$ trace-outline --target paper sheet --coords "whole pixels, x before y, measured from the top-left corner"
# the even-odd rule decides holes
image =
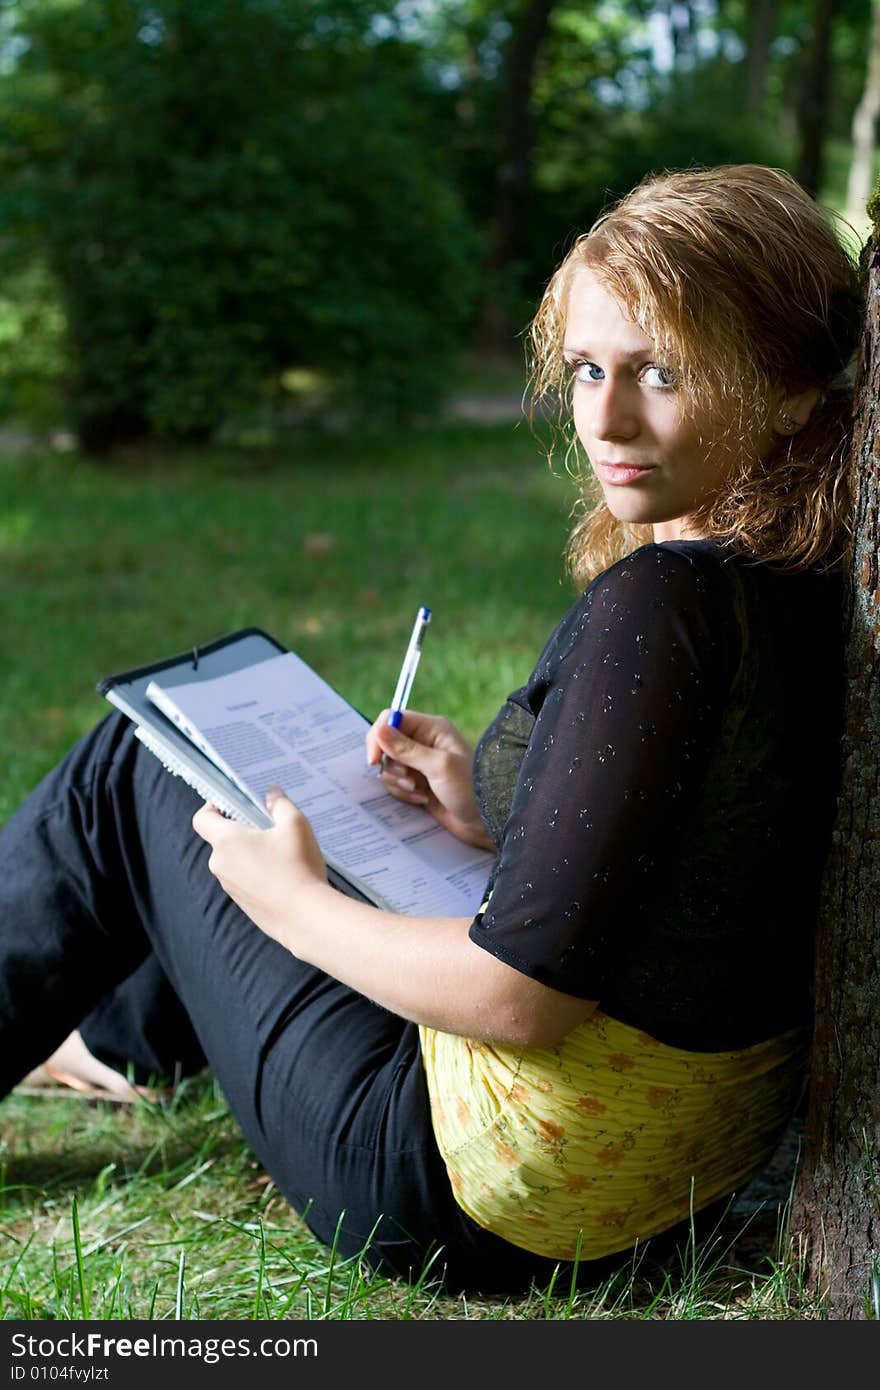
[[[481,904],[492,861],[491,853],[463,844],[436,823],[426,811],[396,801],[379,782],[377,767],[366,767],[364,739],[369,723],[294,653],[285,653],[234,673],[206,681],[167,687],[151,681],[146,694],[262,808],[268,787],[278,784],[309,818],[324,857],[380,904],[409,915],[473,916]]]

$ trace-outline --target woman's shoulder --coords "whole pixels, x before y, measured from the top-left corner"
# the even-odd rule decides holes
[[[724,542],[705,539],[654,543],[643,546],[598,576],[591,604],[599,603],[598,613],[618,611],[622,602],[634,619],[642,618],[646,625],[712,632],[725,648],[728,662],[733,670],[746,651],[759,647],[777,664],[790,659],[792,638],[833,659],[840,646],[843,604],[843,578],[839,570],[780,568],[760,561]]]
[[[597,575],[571,605],[550,635],[532,677],[544,683],[583,647],[593,647],[597,639],[612,648],[650,638],[655,647],[663,641],[699,643],[707,657],[723,651],[723,667],[734,669],[742,653],[763,631],[772,634],[808,618],[831,632],[839,606],[839,581],[816,571],[780,572],[760,564],[723,542],[710,539],[653,542],[642,545]]]
[[[599,574],[577,599],[572,611],[593,606],[598,598],[601,604],[628,602],[633,605],[646,604],[651,608],[684,606],[741,610],[747,594],[758,608],[810,603],[826,597],[832,603],[840,593],[842,581],[839,571],[780,569],[755,559],[725,542],[706,538],[644,544]]]
[[[629,579],[660,574],[687,574],[696,575],[729,563],[734,559],[733,554],[723,542],[710,539],[690,539],[646,543],[634,550],[601,573],[594,582],[623,577]]]
[[[644,544],[600,573],[580,596],[574,607],[592,608],[598,601],[600,607],[623,604],[630,609],[658,610],[682,605],[713,606],[730,603],[724,571],[732,569],[733,557],[723,545],[711,540],[688,540]]]
[[[598,637],[615,647],[654,631],[666,624],[677,629],[693,621],[703,630],[723,631],[735,603],[720,572],[728,557],[716,542],[649,542],[602,571],[575,600],[552,633],[532,676],[541,682],[583,646],[592,646]]]

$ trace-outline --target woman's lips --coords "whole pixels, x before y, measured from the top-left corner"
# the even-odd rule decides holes
[[[623,485],[631,483],[651,471],[653,466],[644,466],[628,464],[614,464],[596,463],[595,468],[596,472],[601,481],[614,485]]]

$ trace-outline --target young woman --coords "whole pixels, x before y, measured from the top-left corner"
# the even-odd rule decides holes
[[[254,1151],[317,1236],[390,1272],[417,1274],[432,1251],[451,1285],[523,1288],[564,1261],[598,1259],[643,1243],[739,1187],[767,1161],[803,1087],[816,896],[834,808],[842,692],[840,583],[850,507],[846,480],[852,390],[845,374],[859,338],[861,304],[855,268],[821,210],[786,173],[749,164],[649,177],[576,243],[550,282],[532,328],[536,392],[568,412],[602,498],[584,506],[569,553],[582,593],[551,635],[526,686],[510,696],[474,751],[446,719],[411,711],[397,732],[380,715],[367,736],[367,753],[396,797],[424,806],[456,836],[498,851],[477,920],[400,917],[344,898],[331,887],[309,822],[281,792],[269,795],[274,829],[251,831],[203,805],[138,744],[126,719],[112,715],[78,745],[18,811],[0,838],[0,1095],[70,1033],[107,1067],[148,1072],[211,1065]]]

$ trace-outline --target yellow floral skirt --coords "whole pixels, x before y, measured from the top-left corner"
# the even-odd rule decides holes
[[[598,1011],[553,1048],[516,1049],[480,1043],[421,1027],[420,1034],[434,1130],[457,1202],[478,1224],[522,1248],[556,1259],[597,1258],[639,1244],[741,1186],[766,1163],[780,1140],[803,1088],[807,1058],[806,1034],[799,1029],[740,1051],[698,1054],[668,1046]]]

